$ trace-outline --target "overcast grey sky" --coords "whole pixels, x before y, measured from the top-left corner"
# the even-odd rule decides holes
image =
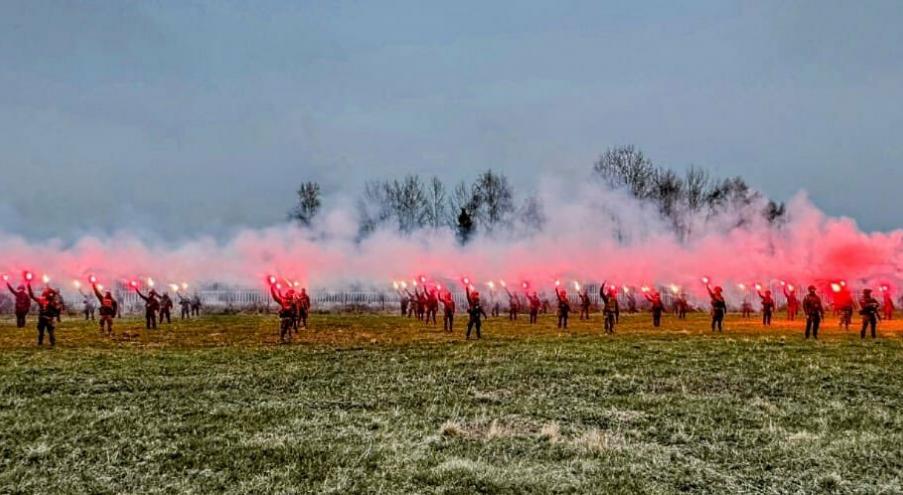
[[[903,2],[758,1],[644,2],[423,2],[37,1],[4,0],[0,10],[0,228],[37,238],[142,226],[175,238],[196,230],[219,232],[239,226],[268,225],[283,218],[300,180],[320,180],[328,191],[356,193],[363,179],[412,172],[459,180],[489,166],[505,172],[526,188],[544,174],[582,174],[607,146],[629,142],[642,147],[657,163],[681,169],[695,163],[722,175],[740,174],[769,195],[782,200],[803,187],[826,212],[853,216],[867,229],[896,229],[903,206]]]

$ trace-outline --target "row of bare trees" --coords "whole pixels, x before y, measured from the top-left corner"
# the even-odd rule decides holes
[[[389,228],[408,234],[424,229],[452,229],[464,244],[478,231],[491,235],[498,232],[530,233],[540,231],[547,220],[541,201],[533,194],[517,199],[508,178],[503,174],[488,169],[470,183],[462,181],[450,188],[436,176],[425,179],[418,175],[408,175],[400,179],[373,180],[367,183],[357,202],[360,238],[365,237],[378,229]],[[755,220],[754,216],[760,215],[773,224],[781,222],[785,215],[785,206],[769,200],[751,188],[739,177],[717,179],[701,168],[691,167],[682,176],[669,169],[657,166],[640,150],[633,146],[618,146],[606,150],[593,165],[594,172],[612,188],[623,189],[639,200],[655,205],[681,239],[689,239],[698,218],[728,218],[733,228]],[[320,186],[314,182],[305,182],[299,186],[297,203],[288,216],[303,226],[309,226],[322,206]]]
[[[624,189],[637,199],[654,204],[664,218],[671,222],[676,233],[684,240],[692,234],[693,219],[731,216],[731,227],[738,227],[755,220],[754,216],[759,215],[774,225],[783,221],[786,211],[784,205],[767,199],[759,192],[749,187],[741,177],[733,177],[720,180],[711,176],[706,170],[691,166],[682,177],[671,170],[657,166],[640,150],[633,146],[617,146],[605,151],[595,163],[592,170],[611,187]]]

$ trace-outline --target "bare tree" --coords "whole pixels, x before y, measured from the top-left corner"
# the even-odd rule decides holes
[[[638,149],[631,145],[610,148],[604,153],[600,157],[594,165],[594,171],[597,173],[613,187],[626,187],[635,198],[648,199],[652,191],[656,169],[650,160]]]
[[[688,209],[691,211],[697,211],[704,205],[706,196],[709,189],[711,180],[707,171],[698,167],[692,166],[687,171],[684,179],[685,189],[685,193]]]
[[[526,197],[518,212],[518,220],[527,232],[534,233],[542,231],[547,221],[543,205],[539,198],[534,195]]]
[[[310,181],[302,183],[297,191],[297,203],[288,214],[290,220],[294,220],[306,227],[310,226],[314,218],[320,210],[321,206],[321,195],[320,184]]]
[[[477,219],[481,225],[487,232],[491,232],[497,228],[504,226],[509,226],[515,209],[512,189],[507,178],[503,175],[489,170],[479,175],[475,182],[472,189],[474,196],[479,198],[480,208],[474,210]]]
[[[434,229],[438,229],[444,226],[450,225],[453,221],[449,218],[448,209],[448,196],[446,188],[444,184],[438,177],[434,176],[429,182],[426,193],[427,199],[425,206],[425,219],[426,225]]]

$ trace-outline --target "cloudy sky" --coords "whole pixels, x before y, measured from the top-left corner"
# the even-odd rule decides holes
[[[866,229],[898,228],[903,199],[903,2],[760,1],[638,2],[561,1],[475,2],[62,1],[4,0],[0,10],[0,229],[39,238],[134,228],[149,229],[173,239],[198,231],[221,233],[237,227],[266,225],[282,220],[300,180],[320,180],[334,202],[357,192],[364,179],[414,172],[460,180],[488,167],[504,171],[526,189],[546,175],[584,174],[598,154],[610,145],[634,143],[660,164],[682,169],[694,163],[722,175],[740,174],[772,197],[783,200],[802,188],[829,214],[853,216]]]

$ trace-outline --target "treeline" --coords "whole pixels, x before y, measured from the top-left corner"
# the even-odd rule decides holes
[[[739,227],[754,221],[759,217],[774,225],[784,219],[786,211],[784,204],[770,200],[752,188],[740,177],[720,179],[711,176],[706,170],[691,166],[682,177],[672,170],[657,166],[640,150],[632,146],[621,146],[611,148],[604,152],[594,164],[593,171],[611,187],[625,190],[639,200],[654,205],[665,220],[670,222],[676,234],[683,240],[688,238],[697,224],[716,218],[728,221],[730,228]]]
[[[535,195],[517,197],[507,177],[503,173],[487,170],[470,182],[461,181],[450,188],[436,176],[425,179],[417,175],[408,175],[400,179],[373,180],[366,184],[356,203],[360,238],[364,237],[381,228],[389,228],[408,234],[424,229],[451,229],[464,244],[477,232],[492,235],[498,233],[528,234],[541,231],[546,221],[543,205]],[[703,169],[692,167],[682,176],[669,169],[657,166],[633,145],[608,148],[593,165],[594,174],[610,187],[624,190],[640,201],[653,205],[681,239],[687,239],[701,222],[711,219],[728,220],[730,229],[754,221],[757,214],[771,223],[781,222],[785,214],[784,205],[769,200],[751,188],[739,177],[716,179]],[[288,217],[308,227],[322,206],[319,183],[305,182],[299,188],[297,201]]]

